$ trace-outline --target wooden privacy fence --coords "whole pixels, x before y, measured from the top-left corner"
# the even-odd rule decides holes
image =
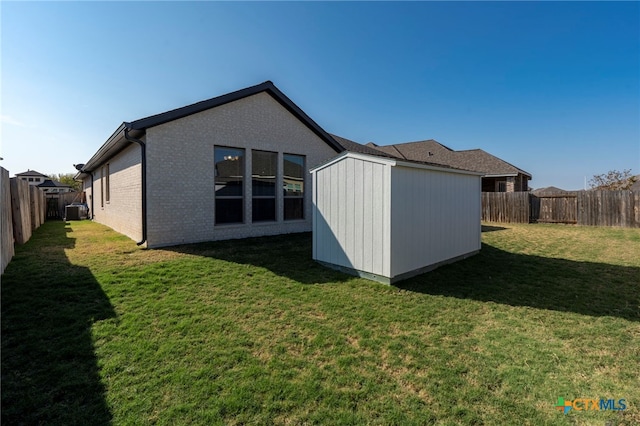
[[[46,205],[44,192],[33,186],[29,186],[28,182],[15,178],[9,179],[9,173],[4,168],[0,168],[0,186],[1,190],[0,199],[1,222],[0,250],[1,266],[0,273],[4,271],[6,266],[14,255],[14,244],[24,244],[31,238],[32,232],[45,222],[45,213]]]
[[[46,220],[57,219],[65,219],[65,207],[75,202],[85,203],[84,193],[74,192],[69,192],[67,193],[46,193]]]
[[[14,255],[14,245],[13,228],[11,208],[11,196],[9,172],[3,168],[0,168],[0,217],[1,223],[0,234],[0,274],[4,272],[5,268]]]
[[[482,220],[490,222],[517,223],[529,223],[530,219],[529,196],[528,192],[514,192],[510,193],[502,192],[482,192]]]
[[[640,227],[640,191],[578,191],[573,192],[539,195],[535,195],[523,192],[517,193],[482,193],[482,220],[490,222],[523,223],[535,222],[540,223],[561,223],[596,226]]]

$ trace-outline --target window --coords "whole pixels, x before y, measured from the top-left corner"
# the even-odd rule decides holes
[[[253,150],[252,153],[252,222],[271,221],[276,221],[276,185],[277,163],[277,153]]]
[[[29,178],[28,179],[29,182],[33,182],[34,180],[35,179],[31,177]]]
[[[106,164],[105,169],[106,169],[105,174],[105,200],[108,204],[110,201],[110,177],[109,164]]]
[[[289,154],[284,154],[283,174],[284,208],[284,220],[304,219],[304,166],[305,160],[304,156]]]
[[[40,182],[41,180],[41,178],[35,178],[34,181],[36,182]]]
[[[496,192],[506,192],[506,181],[497,181],[496,184]]]
[[[244,215],[243,202],[244,162],[244,149],[221,147],[214,147],[215,177],[215,224],[239,223],[243,222]]]

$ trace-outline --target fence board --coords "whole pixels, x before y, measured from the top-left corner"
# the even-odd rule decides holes
[[[40,210],[42,206],[42,201],[40,196],[43,192],[34,186],[30,186],[30,207],[31,221],[32,231],[37,229],[42,225]]]
[[[30,191],[28,183],[17,178],[11,178],[10,181],[11,193],[12,215],[15,244],[23,244],[30,239],[32,232],[30,206]]]
[[[4,272],[5,268],[12,258],[14,254],[14,243],[13,228],[11,206],[11,196],[9,172],[3,168],[0,168],[0,233],[0,275]]]

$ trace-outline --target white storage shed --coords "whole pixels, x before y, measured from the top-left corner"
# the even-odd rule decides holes
[[[366,278],[389,284],[429,271],[440,265],[462,259],[477,253],[481,246],[481,174],[442,166],[398,160],[390,158],[348,152],[311,170],[313,187],[313,259],[324,265]]]

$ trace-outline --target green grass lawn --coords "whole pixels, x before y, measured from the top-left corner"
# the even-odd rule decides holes
[[[20,247],[2,278],[2,424],[96,425],[101,424],[279,424],[606,425],[640,424],[640,230],[544,225],[485,225],[481,254],[390,287],[325,269],[312,261],[310,234],[182,246],[164,250],[142,250],[132,241],[100,225],[86,222],[47,222],[26,245]],[[558,398],[626,399],[627,411],[570,411],[566,416],[554,408]]]

